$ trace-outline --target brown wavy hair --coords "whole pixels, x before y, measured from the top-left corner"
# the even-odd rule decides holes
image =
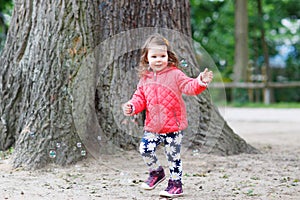
[[[167,48],[168,60],[168,66],[172,65],[173,66],[178,67],[179,63],[179,61],[176,55],[171,48],[168,40],[161,35],[159,34],[155,34],[153,35],[152,35],[147,39],[142,47],[141,51],[141,55],[139,64],[138,73],[139,77],[141,77],[146,74],[149,69],[148,54],[149,48],[154,45],[160,46],[164,46],[164,44]]]

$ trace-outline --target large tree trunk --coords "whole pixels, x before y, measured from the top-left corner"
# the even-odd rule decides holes
[[[0,150],[5,150],[14,145],[13,163],[15,167],[37,168],[51,162],[63,165],[77,161],[85,157],[88,152],[96,158],[101,158],[101,154],[111,152],[120,148],[128,149],[137,147],[142,131],[143,118],[142,114],[130,119],[123,116],[120,108],[121,104],[129,99],[133,92],[138,81],[136,72],[139,56],[139,50],[148,35],[158,31],[169,39],[180,58],[184,58],[191,65],[183,70],[190,76],[197,76],[200,68],[213,66],[212,62],[201,58],[200,67],[197,63],[197,58],[194,54],[192,43],[190,39],[189,0],[175,1],[84,1],[67,0],[63,1],[52,1],[42,4],[35,1],[15,1],[15,7],[6,45],[1,58],[0,101],[0,113],[1,117],[0,128]],[[202,149],[203,151],[226,155],[244,152],[251,152],[256,151],[230,129],[211,101],[208,91],[196,97],[187,97],[186,101],[189,115],[190,126],[186,131],[185,147]],[[205,56],[205,51],[200,54]]]
[[[95,28],[93,21],[97,19],[97,4],[81,1],[54,1],[43,3],[28,0],[24,1],[16,0],[10,28],[6,44],[1,57],[1,77],[0,81],[1,87],[1,103],[1,121],[0,125],[1,149],[6,149],[13,145],[15,148],[13,160],[14,167],[41,167],[50,162],[61,164],[67,164],[78,160],[85,155],[85,150],[77,133],[73,119],[72,107],[73,97],[72,83],[88,51],[93,49]]]

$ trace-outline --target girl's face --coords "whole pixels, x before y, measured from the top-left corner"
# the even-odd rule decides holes
[[[163,45],[161,46],[153,46],[148,49],[148,53],[147,57],[149,64],[150,68],[154,71],[160,71],[164,69],[168,66],[168,59],[167,46]]]

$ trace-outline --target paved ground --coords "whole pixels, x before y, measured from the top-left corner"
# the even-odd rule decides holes
[[[274,144],[293,145],[300,145],[300,109],[291,109],[253,108],[220,108],[220,110],[223,115],[233,129],[248,142],[253,143],[257,143],[266,144],[270,143]],[[284,138],[294,138],[294,140],[287,140]]]
[[[225,118],[231,121],[247,121],[260,122],[258,121],[265,122],[296,122],[300,123],[300,109],[288,108],[290,109],[266,108],[232,108],[228,107],[226,108],[222,108],[220,109],[223,114]]]

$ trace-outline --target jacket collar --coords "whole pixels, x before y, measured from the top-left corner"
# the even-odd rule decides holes
[[[178,68],[173,65],[172,65],[170,66],[169,66],[162,70],[157,72],[156,71],[156,75],[159,75],[173,70],[178,69]],[[151,69],[149,70],[148,71],[145,75],[145,76],[150,77],[152,77],[154,75],[155,71],[154,71]]]

